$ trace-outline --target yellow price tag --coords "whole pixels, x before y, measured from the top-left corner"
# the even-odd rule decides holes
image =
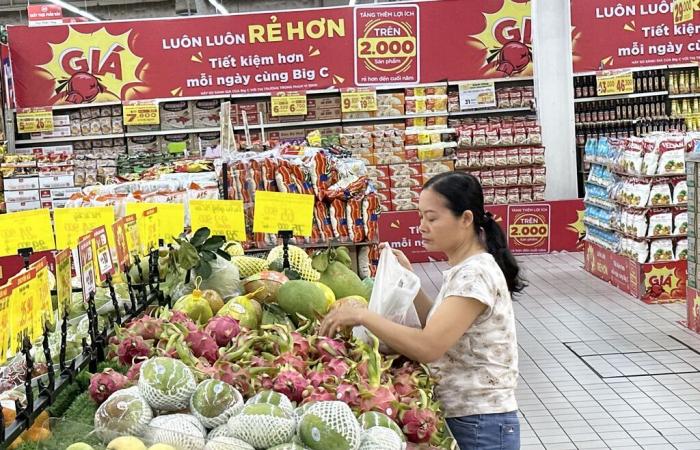
[[[309,237],[312,233],[313,212],[315,199],[314,195],[261,191],[256,191],[254,205],[254,222],[253,231],[257,233],[277,233],[283,230],[292,230],[295,236]]]
[[[136,215],[132,214],[124,217],[125,223],[126,234],[126,238],[128,250],[131,255],[137,254],[140,250],[141,246],[141,241],[138,224],[138,220]]]
[[[49,209],[38,209],[28,211],[4,214],[0,215],[0,256],[16,255],[18,249],[31,247],[34,252],[52,250],[56,248],[54,241],[54,233],[51,224],[51,219]]]
[[[145,256],[153,249],[157,247],[158,243],[158,207],[156,207],[145,210],[137,220],[139,230],[139,234],[141,242],[141,254]]]
[[[160,123],[159,107],[157,103],[151,102],[135,101],[137,102],[125,102],[123,105],[123,123],[126,126],[141,125],[156,125]]]
[[[149,209],[157,208],[157,239],[163,238],[166,243],[174,242],[173,238],[181,235],[184,230],[184,205],[181,203],[127,203],[126,210],[127,215],[135,214],[138,218],[142,216],[143,212]]]
[[[18,109],[16,116],[17,128],[20,133],[50,132],[54,130],[53,117],[51,108],[26,108],[24,109]]]
[[[10,279],[10,283],[13,284],[10,310],[11,312],[11,350],[16,353],[21,350],[24,337],[32,338],[33,332],[33,321],[32,310],[35,303],[33,296],[35,291],[32,287],[32,281],[36,278],[35,270],[31,269]]]
[[[64,317],[64,312],[70,308],[72,295],[71,272],[71,252],[68,248],[59,252],[55,257],[56,271],[56,278],[57,300],[58,314],[61,319]]]
[[[245,220],[244,213],[243,201],[237,200],[191,200],[189,203],[191,229],[195,231],[203,227],[208,227],[211,231],[211,235],[224,235],[228,241],[242,241],[246,240]]]
[[[605,71],[596,75],[597,93],[598,96],[616,95],[623,94],[629,94],[634,92],[634,81],[632,71],[614,72]]]
[[[10,303],[12,295],[12,284],[7,284],[0,287],[0,364],[3,364],[7,359],[10,348],[10,337],[12,333],[12,329],[10,327]]]
[[[307,101],[306,94],[302,92],[279,92],[271,97],[271,113],[273,117],[282,116],[286,116],[307,115]]]
[[[682,24],[688,22],[692,22],[694,18],[694,4],[698,0],[674,0],[672,6],[672,12],[674,23],[675,25]]]
[[[44,257],[30,267],[35,270],[36,276],[32,283],[34,304],[32,312],[33,329],[32,338],[33,342],[41,338],[45,323],[55,324],[55,319],[53,311],[49,282],[48,263]]]
[[[341,92],[341,108],[343,113],[375,111],[377,110],[377,95],[375,90],[364,88],[351,88]]]
[[[114,212],[112,207],[89,207],[87,208],[59,208],[54,211],[54,223],[56,238],[56,248],[76,248],[80,237],[92,232],[92,230],[104,225],[107,230],[110,246],[114,246],[114,240],[111,228],[111,225],[114,221]]]

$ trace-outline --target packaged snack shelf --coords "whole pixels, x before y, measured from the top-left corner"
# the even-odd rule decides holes
[[[604,96],[597,96],[581,98],[575,98],[573,103],[584,103],[598,101],[616,100],[625,99],[629,99],[649,97],[660,96],[667,96],[669,91],[656,91],[652,92],[637,93],[616,95]]]

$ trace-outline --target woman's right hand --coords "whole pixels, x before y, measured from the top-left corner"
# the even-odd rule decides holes
[[[404,253],[400,250],[395,249],[391,249],[393,254],[395,255],[400,265],[410,271],[413,271],[412,266],[410,262]],[[387,243],[381,243],[379,247],[381,251],[382,250],[390,245]]]

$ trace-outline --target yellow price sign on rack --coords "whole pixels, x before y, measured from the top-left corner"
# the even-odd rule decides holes
[[[672,6],[672,12],[674,23],[675,25],[682,24],[688,22],[692,22],[694,18],[695,3],[697,3],[697,0],[674,0]]]
[[[28,211],[4,214],[0,215],[0,256],[16,255],[18,249],[31,247],[34,252],[52,250],[56,248],[54,241],[54,232],[51,223],[50,213],[48,209],[37,209]]]
[[[163,239],[167,243],[174,242],[173,238],[181,235],[184,230],[184,204],[180,203],[127,203],[126,210],[127,215],[133,214],[137,217],[142,217],[143,212],[153,208],[157,208],[157,239]]]
[[[17,352],[21,350],[24,337],[32,338],[33,333],[33,317],[32,312],[35,302],[33,296],[36,292],[32,285],[32,281],[36,278],[36,273],[33,268],[10,279],[12,286],[12,291],[10,311],[10,322],[11,334],[10,338],[12,351]]]
[[[596,75],[597,95],[600,96],[630,94],[634,92],[634,80],[632,71],[613,72],[609,71],[601,72]]]
[[[18,108],[16,115],[17,128],[19,133],[26,133],[49,132],[54,131],[53,116],[51,108],[46,107],[44,108]]]
[[[257,191],[255,195],[254,208],[254,220],[253,231],[257,233],[277,233],[283,230],[292,230],[295,236],[310,237],[312,232],[314,201],[314,195],[261,191]]]
[[[285,116],[307,115],[307,101],[306,94],[302,92],[279,92],[271,97],[272,117]]]
[[[158,207],[153,207],[142,212],[137,221],[138,225],[141,244],[141,254],[145,256],[153,249],[158,246],[158,223],[159,219],[158,214]]]
[[[203,227],[208,227],[211,231],[211,235],[221,235],[225,236],[227,240],[244,241],[246,237],[245,221],[243,201],[237,200],[190,200],[189,205],[191,227],[194,232]]]
[[[159,107],[157,103],[141,101],[136,101],[134,102],[125,102],[123,105],[123,123],[125,126],[144,125],[156,125],[160,123]]]
[[[35,270],[36,276],[32,283],[32,288],[34,291],[34,304],[32,312],[33,316],[33,327],[32,340],[34,341],[38,339],[43,335],[44,323],[55,324],[55,317],[53,311],[49,280],[49,270],[46,258],[40,260],[29,267]]]
[[[365,88],[351,88],[341,92],[341,109],[343,113],[377,111],[377,97],[376,90]]]
[[[12,295],[12,285],[9,283],[0,287],[0,364],[3,364],[7,359],[10,348],[10,337],[12,331],[10,327],[10,303]]]
[[[70,249],[65,249],[56,254],[55,260],[56,270],[56,282],[58,315],[61,320],[62,319],[65,311],[69,309],[71,304],[72,289],[71,278],[71,269],[72,257]]]
[[[111,245],[113,245],[113,236],[111,230],[111,225],[114,221],[114,211],[112,207],[88,207],[86,208],[59,208],[54,211],[54,223],[56,239],[56,248],[76,248],[80,237],[92,232],[95,228],[104,225],[108,231],[108,237]]]

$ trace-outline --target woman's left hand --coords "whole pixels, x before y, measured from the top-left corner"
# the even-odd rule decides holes
[[[344,305],[333,310],[325,317],[321,324],[320,330],[320,334],[324,336],[333,337],[347,327],[354,327],[362,324],[362,320],[367,310],[366,308],[354,307],[355,306]]]

